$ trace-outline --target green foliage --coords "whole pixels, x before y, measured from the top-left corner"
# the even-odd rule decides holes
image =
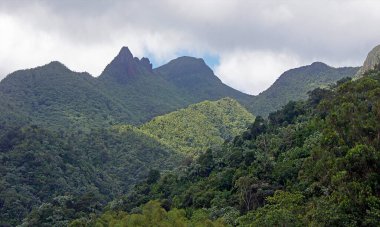
[[[98,218],[92,221],[84,220],[76,220],[72,221],[69,225],[70,227],[87,226],[123,226],[127,227],[129,226],[133,227],[137,226],[146,227],[160,226],[165,227],[183,227],[187,226],[192,227],[198,226],[221,227],[226,225],[220,220],[214,221],[209,220],[203,213],[198,211],[192,215],[190,219],[186,216],[186,212],[181,209],[174,209],[167,211],[161,207],[161,204],[157,201],[150,201],[142,207],[142,212],[140,213],[129,214],[125,212],[114,212],[110,211],[103,214]]]
[[[303,202],[304,198],[302,194],[298,193],[292,193],[280,191],[276,191],[274,195],[267,198],[268,204],[262,207],[239,218],[239,224],[243,226],[305,226],[305,223],[303,223],[302,216],[304,211]]]
[[[51,201],[54,197],[65,196],[81,197],[87,193],[91,193],[95,196],[90,200],[99,201],[100,207],[111,199],[128,192],[131,187],[147,177],[150,169],[163,170],[170,169],[179,165],[181,157],[170,150],[161,146],[158,142],[134,129],[121,132],[113,130],[97,130],[87,133],[57,133],[34,126],[11,130],[0,139],[0,176],[1,181],[0,192],[0,218],[3,224],[7,223],[14,225],[19,223],[30,211],[34,207],[40,207],[37,212],[40,218],[32,217],[28,218],[34,224],[36,219],[40,223],[55,223],[48,220],[55,217],[54,211],[47,207],[58,207]],[[73,210],[80,210],[86,213],[92,212],[86,204],[82,204],[83,208],[77,208]],[[67,215],[63,214],[59,221],[64,221],[73,216],[69,211]],[[62,209],[66,210],[66,205],[63,205]],[[50,216],[48,212],[53,212]]]
[[[197,155],[204,151],[209,147],[214,147],[220,145],[226,140],[230,140],[244,131],[248,125],[254,121],[254,117],[247,111],[236,101],[230,98],[226,98],[218,101],[205,101],[171,113],[161,116],[155,118],[151,121],[141,126],[140,129],[150,135],[157,139],[164,144],[174,149],[188,154]]]

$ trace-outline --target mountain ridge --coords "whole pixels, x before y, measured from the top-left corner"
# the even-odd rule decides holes
[[[12,99],[20,109],[21,115],[30,115],[35,123],[50,124],[49,119],[53,119],[55,125],[67,127],[83,125],[109,125],[123,123],[138,125],[148,121],[157,116],[171,112],[183,107],[206,100],[216,101],[227,96],[237,100],[247,109],[255,115],[267,116],[270,112],[279,108],[288,101],[307,98],[307,92],[318,86],[326,86],[345,76],[352,76],[354,68],[336,69],[319,62],[315,62],[310,65],[290,70],[282,74],[270,88],[256,96],[246,94],[228,86],[221,81],[203,59],[194,57],[184,56],[174,59],[163,65],[153,69],[149,59],[134,57],[128,47],[122,47],[119,52],[105,68],[99,77],[94,77],[86,72],[74,72],[58,61],[53,61],[45,65],[30,69],[19,70],[10,74],[0,82],[0,93],[3,93],[4,99]],[[293,79],[292,73],[297,74],[299,70],[304,70],[297,79]],[[40,110],[41,115],[33,114],[33,110]],[[288,94],[283,90],[294,90],[293,94]],[[313,73],[316,71],[324,71],[324,75]],[[310,75],[314,75],[314,79],[310,79]],[[87,100],[90,100],[91,105],[87,104]],[[318,77],[325,78],[319,81]],[[49,106],[45,105],[47,99]],[[78,97],[79,101],[75,101]]]

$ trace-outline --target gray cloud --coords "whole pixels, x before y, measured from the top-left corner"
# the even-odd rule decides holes
[[[150,55],[156,63],[164,63],[183,51],[199,57],[210,54],[219,56],[221,65],[215,66],[216,73],[224,82],[238,89],[255,94],[267,88],[284,70],[319,60],[334,66],[353,65],[360,65],[371,48],[380,43],[380,28],[377,24],[380,20],[380,2],[368,0],[353,0],[269,1],[239,0],[240,1],[219,0],[177,1],[173,0],[153,1],[139,1],[135,0],[127,1],[76,1],[72,0],[60,1],[24,1],[3,0],[0,4],[0,69],[2,76],[16,69],[32,67],[44,64],[52,60],[60,60],[73,70],[80,71],[87,71],[97,76],[123,45],[127,45],[139,57]]]

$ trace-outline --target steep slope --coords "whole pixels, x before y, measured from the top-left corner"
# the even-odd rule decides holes
[[[357,73],[356,76],[357,78],[363,76],[365,72],[375,69],[376,66],[379,66],[380,62],[380,45],[379,45],[375,47],[368,53],[368,54],[363,64],[363,65]]]
[[[32,69],[17,71],[9,75],[0,82],[0,98],[4,103],[8,98],[12,104],[14,110],[28,117],[28,121],[34,124],[43,125],[53,128],[69,127],[84,128],[91,125],[108,125],[116,119],[128,119],[130,115],[127,110],[102,92],[95,83],[95,79],[86,73],[77,73],[70,70],[58,62],[52,62],[46,65]]]
[[[217,101],[205,101],[171,113],[161,116],[155,118],[149,122],[141,126],[140,129],[148,134],[153,136],[166,145],[184,153],[195,155],[202,153],[209,147],[214,147],[220,145],[226,140],[230,140],[240,133],[245,130],[248,124],[254,122],[254,117],[235,100],[229,98],[225,98]]]
[[[181,156],[166,148],[150,137],[132,128],[123,131],[109,130],[97,130],[90,133],[72,132],[62,132],[57,133],[34,126],[11,130],[0,138],[0,225],[16,226],[30,211],[33,207],[37,207],[57,197],[57,202],[66,200],[73,212],[85,212],[91,209],[97,210],[107,201],[127,192],[136,183],[146,178],[150,169],[165,170],[178,166]],[[96,198],[100,201],[91,208],[86,208],[88,200]],[[61,221],[58,216],[55,221]],[[64,226],[68,224],[60,223]]]
[[[234,89],[222,83],[221,81],[206,64],[203,59],[188,57],[179,57],[160,67],[153,70],[158,73],[160,77],[164,78],[168,82],[178,88],[188,96],[195,102],[199,102],[205,100],[217,100],[226,97],[234,98],[243,104],[247,103],[251,96]]]
[[[251,99],[250,108],[256,116],[267,116],[269,113],[279,109],[289,101],[295,101],[307,98],[307,92],[319,87],[326,87],[331,84],[332,84],[345,77],[353,77],[359,68],[353,67],[334,68],[320,62],[315,62],[313,64],[294,69],[289,70],[283,73],[275,82],[271,87]]]
[[[99,84],[104,87],[105,92],[116,100],[132,113],[132,117],[127,122],[136,124],[145,122],[156,116],[170,112],[192,103],[187,97],[181,94],[180,90],[168,83],[163,79],[154,74],[149,60],[145,58],[139,59],[134,57],[127,47],[123,47],[118,54],[97,79]]]

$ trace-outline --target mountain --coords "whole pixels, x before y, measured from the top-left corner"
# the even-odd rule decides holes
[[[333,68],[322,63],[318,63],[287,71],[267,90],[257,96],[250,96],[225,85],[220,80],[206,64],[203,60],[191,57],[182,57],[175,59],[160,67],[153,69],[148,58],[135,58],[127,47],[123,47],[118,54],[106,67],[100,76],[95,78],[86,73],[73,72],[59,62],[52,62],[46,65],[32,69],[22,70],[12,73],[0,82],[0,103],[3,102],[13,107],[1,112],[0,116],[4,115],[3,119],[11,119],[18,122],[26,122],[38,125],[44,125],[50,128],[82,128],[101,127],[118,124],[131,124],[138,125],[146,122],[157,116],[165,114],[205,100],[218,100],[226,97],[230,97],[240,102],[247,109],[255,115],[267,116],[270,112],[278,109],[291,100],[306,99],[308,91],[320,86],[325,86],[347,76],[353,76],[358,68]],[[19,120],[14,120],[14,115]]]
[[[204,152],[207,148],[211,147],[220,146],[226,140],[230,140],[245,130],[247,126],[254,121],[254,117],[236,101],[230,98],[226,98],[216,101],[206,101],[188,106],[189,107],[161,116],[159,116],[141,126],[140,129],[146,133],[152,136],[162,143],[175,150],[192,155],[198,155]]]
[[[368,53],[367,57],[364,62],[363,65],[358,72],[357,71],[356,77],[360,77],[363,76],[364,73],[370,70],[372,70],[376,68],[374,67],[379,67],[380,61],[380,45],[379,45],[375,47]]]
[[[93,211],[98,210],[108,201],[128,192],[133,185],[147,177],[151,169],[162,170],[169,170],[178,166],[183,157],[132,127],[127,130],[120,131],[111,129],[99,129],[87,133],[70,131],[55,132],[35,126],[27,126],[10,130],[0,139],[0,226],[7,224],[15,227],[33,208],[46,206],[46,203],[54,200],[60,203],[64,201],[70,205],[68,209],[75,213],[87,212],[90,206],[87,202],[95,198],[100,201],[94,204]],[[56,226],[60,220],[59,215],[53,220],[57,222],[51,225]]]
[[[125,122],[129,123],[138,124],[145,122],[156,116],[164,114],[175,110],[190,104],[194,103],[181,93],[181,91],[153,72],[151,64],[147,58],[139,59],[133,56],[128,47],[123,47],[118,54],[105,69],[97,79],[99,86],[103,87],[103,91],[119,103],[132,114]]]
[[[254,115],[259,116],[267,116],[269,113],[279,109],[291,100],[294,101],[305,99],[308,97],[307,93],[312,90],[319,87],[327,87],[332,84],[345,77],[353,77],[359,68],[353,67],[334,68],[320,62],[314,62],[313,64],[289,70],[283,73],[267,90],[252,98],[249,106]]]
[[[187,96],[195,102],[199,102],[205,100],[217,100],[225,97],[229,97],[237,100],[242,103],[246,104],[252,96],[246,94],[236,90],[222,83],[220,79],[215,75],[209,66],[207,66],[203,59],[184,56],[173,60],[162,66],[155,69],[154,70],[158,75],[166,80],[166,81],[182,91]]]
[[[100,76],[95,78],[87,73],[73,72],[61,63],[55,61],[43,66],[31,69],[20,70],[10,74],[0,82],[0,101],[13,106],[8,110],[2,111],[0,116],[12,110],[17,112],[28,123],[46,126],[50,128],[81,128],[102,127],[117,124],[125,123],[138,125],[153,118],[204,100],[215,100],[226,97],[232,97],[246,103],[250,96],[233,89],[223,84],[213,73],[203,60],[186,57],[175,60],[157,69],[153,70],[149,59],[145,58],[139,59],[133,56],[128,47],[123,47],[118,54],[106,67]],[[4,119],[12,115],[8,114]]]
[[[127,106],[125,107],[133,111],[136,118],[131,121],[133,123],[142,123],[155,117],[187,106],[190,104],[197,103],[206,100],[217,100],[226,97],[234,98],[244,103],[248,103],[250,96],[229,87],[221,82],[203,60],[190,57],[180,57],[154,70],[148,58],[143,58],[139,59],[133,56],[128,47],[123,47],[113,61],[108,65],[98,79],[105,87],[106,92]]]

